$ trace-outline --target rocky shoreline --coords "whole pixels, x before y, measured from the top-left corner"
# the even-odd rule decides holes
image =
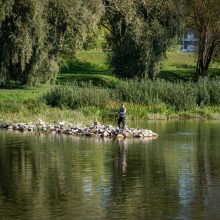
[[[103,125],[98,122],[94,122],[93,124],[85,126],[85,125],[80,124],[76,124],[65,122],[60,122],[52,124],[47,123],[39,119],[37,122],[33,123],[0,123],[0,129],[5,130],[12,130],[22,132],[42,132],[49,133],[70,135],[77,136],[93,137],[108,138],[113,138],[111,139],[120,138],[122,139],[127,138],[155,138],[159,135],[150,130],[144,129],[129,128],[127,127],[126,126],[124,130],[122,130],[117,127],[110,125]]]

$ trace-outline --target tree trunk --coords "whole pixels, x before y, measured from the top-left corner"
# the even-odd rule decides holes
[[[214,52],[215,44],[214,46],[214,41],[212,40],[208,43],[206,38],[205,42],[203,39],[199,45],[198,52],[198,57],[196,69],[196,79],[197,81],[200,77],[204,77],[208,75],[208,69],[212,59]]]

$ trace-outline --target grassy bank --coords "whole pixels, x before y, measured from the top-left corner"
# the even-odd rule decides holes
[[[94,84],[99,85],[101,84],[109,86],[109,85],[118,81],[118,79],[113,75],[111,70],[108,66],[106,61],[107,57],[106,53],[99,51],[79,51],[75,57],[69,55],[64,57],[64,61],[62,64],[61,73],[58,78],[58,82],[69,82],[77,80],[78,81],[92,81]],[[193,79],[195,76],[196,58],[193,53],[184,53],[177,51],[172,52],[168,52],[166,56],[162,61],[160,71],[159,78],[165,79],[171,81],[177,81],[182,80],[187,81]],[[210,65],[209,72],[209,76],[220,76],[220,63],[215,62]]]
[[[136,80],[125,81],[120,80],[112,74],[106,63],[106,56],[103,52],[97,51],[85,51],[77,53],[75,59],[71,56],[65,57],[57,83],[62,85],[56,86],[42,86],[33,88],[21,87],[10,89],[1,89],[0,94],[0,121],[21,121],[26,122],[40,119],[51,122],[62,120],[66,120],[72,122],[90,122],[110,117],[114,120],[122,99],[126,102],[128,118],[132,119],[137,118],[159,119],[176,118],[220,118],[220,80],[202,80],[196,84],[188,81],[193,77],[195,70],[195,59],[193,55],[184,53],[178,53],[172,52],[168,53],[167,59],[162,62],[160,79],[153,82],[146,80],[140,82]],[[210,73],[217,75],[220,69],[220,65],[218,63],[211,65]],[[181,82],[174,82],[180,79],[185,79]]]
[[[195,76],[196,58],[195,54],[191,53],[184,53],[177,51],[173,52],[169,52],[167,53],[167,57],[162,61],[161,65],[160,74],[160,78],[162,78],[171,81],[175,81],[182,80],[186,81],[193,80]],[[210,77],[219,76],[220,76],[220,63],[216,62],[210,65],[209,69],[209,73]]]

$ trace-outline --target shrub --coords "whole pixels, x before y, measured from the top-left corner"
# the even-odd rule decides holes
[[[159,101],[157,88],[155,86],[155,82],[151,80],[147,79],[144,79],[139,81],[138,79],[133,79],[135,80],[128,80],[122,81],[115,86],[114,95],[115,99],[119,99],[122,101],[132,102],[138,104],[150,105],[151,104]]]
[[[17,113],[23,110],[24,108],[22,104],[16,101],[12,101],[8,102],[4,101],[0,101],[0,112],[9,113]]]
[[[163,102],[164,102],[171,107],[178,111],[181,110],[187,110],[197,105],[197,90],[196,86],[192,83],[182,83],[184,82],[175,83],[167,82],[167,84],[165,87],[164,91],[160,94]]]
[[[197,91],[198,89],[197,102],[200,107],[201,106],[210,105],[210,82],[208,78],[207,77],[205,78],[201,78],[197,83]]]
[[[142,106],[148,108],[150,112],[157,112],[161,113],[172,109],[175,111],[186,111],[199,106],[203,107],[211,105],[216,106],[220,105],[220,79],[211,79],[205,78],[200,80],[196,83],[190,82],[171,82],[158,79],[154,81],[147,79],[140,80],[136,79],[132,80],[126,80],[117,82],[111,89],[95,86],[90,83],[79,84],[75,83],[70,85],[59,85],[47,93],[45,97],[46,103],[52,106],[56,106],[61,108],[66,107],[73,109],[77,109],[83,107],[92,107],[90,106],[99,107],[107,107],[107,104],[114,100],[118,103],[118,101],[124,101]]]
[[[209,90],[210,96],[210,101],[212,105],[220,105],[220,79],[218,78],[216,79],[212,79],[210,82],[210,86]]]
[[[173,83],[158,79],[154,81],[146,79],[140,81],[136,79],[137,80],[128,80],[121,82],[116,86],[115,91],[115,96],[124,101],[131,102],[138,104],[151,105],[159,104],[163,107],[164,103],[171,107],[172,107],[176,110],[185,110],[189,109],[193,107],[197,104],[197,90],[196,86],[192,83],[182,83],[184,82]]]
[[[71,87],[67,86],[57,86],[47,93],[45,97],[46,101],[47,104],[52,106],[53,107],[59,107],[61,108],[68,105],[70,97],[70,93],[71,95],[74,90]]]
[[[76,109],[82,107],[91,106],[104,107],[109,99],[109,91],[108,89],[100,88],[93,86],[90,84],[85,84],[79,85],[75,83],[74,84],[66,85],[59,85],[54,88],[46,94],[45,99],[46,99],[46,103],[54,107],[58,107],[62,108],[64,107],[68,107],[72,109]]]

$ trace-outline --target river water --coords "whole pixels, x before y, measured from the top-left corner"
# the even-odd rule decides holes
[[[220,219],[220,121],[182,121],[153,121],[129,122],[130,127],[148,128],[159,134],[158,138],[152,141],[132,139],[121,141],[71,137],[56,135],[24,134],[6,131],[0,131],[0,219],[109,219],[194,219],[208,219],[212,220]]]

